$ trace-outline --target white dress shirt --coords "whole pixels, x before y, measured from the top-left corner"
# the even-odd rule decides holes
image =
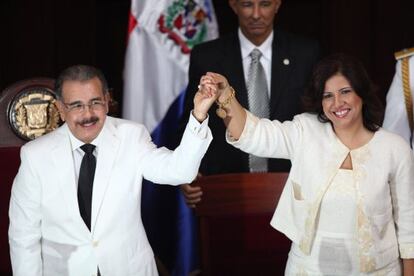
[[[262,54],[260,61],[264,69],[266,77],[268,89],[269,97],[270,99],[271,83],[271,75],[272,53],[272,44],[274,35],[272,30],[271,34],[267,38],[261,45],[257,46],[247,39],[244,35],[239,28],[238,33],[240,43],[242,58],[244,77],[247,84],[248,80],[248,76],[251,59],[250,54],[255,48],[259,49]]]

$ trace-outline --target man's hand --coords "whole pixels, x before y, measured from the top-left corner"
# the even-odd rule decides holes
[[[179,186],[185,198],[186,202],[187,205],[191,208],[195,208],[197,203],[201,201],[201,198],[203,193],[201,189],[201,187],[192,185],[190,184],[183,184]],[[198,174],[197,178],[201,177],[201,174]]]
[[[217,93],[217,86],[214,82],[212,77],[205,75],[201,77],[199,86],[198,87],[199,89],[195,95],[194,100],[194,105],[193,114],[196,119],[200,122],[204,121],[206,119],[208,111],[217,98],[218,94]]]

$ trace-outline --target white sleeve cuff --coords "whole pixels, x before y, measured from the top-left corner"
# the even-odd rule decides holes
[[[188,122],[188,126],[193,133],[198,137],[201,139],[206,139],[208,135],[208,122],[209,118],[207,113],[207,117],[201,124],[193,115],[191,110],[190,114],[190,117]]]

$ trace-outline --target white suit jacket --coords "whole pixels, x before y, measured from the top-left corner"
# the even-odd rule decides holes
[[[367,144],[357,149],[349,150],[336,136],[330,123],[320,123],[315,115],[305,113],[295,116],[294,120],[282,122],[259,119],[248,112],[246,124],[239,140],[233,141],[227,132],[227,140],[242,150],[262,157],[291,159],[292,167],[272,220],[271,225],[299,245],[305,254],[310,252],[317,227],[316,221],[321,201],[333,178],[348,154],[351,154],[355,184],[361,194],[362,202],[362,209],[368,221],[364,226],[364,235],[359,237],[368,246],[364,249],[367,257],[360,267],[365,267],[367,272],[384,266],[398,258],[399,254],[403,258],[414,258],[414,158],[408,145],[400,136],[382,129],[378,130]]]
[[[409,126],[404,96],[404,92],[403,88],[402,79],[401,60],[397,60],[396,69],[394,77],[391,85],[387,94],[386,101],[385,117],[384,118],[383,127],[388,130],[401,135],[409,144],[411,132]],[[412,98],[414,103],[414,56],[409,57],[409,70],[410,74],[409,77],[411,93]]]
[[[102,275],[157,275],[153,253],[146,236],[141,219],[141,182],[143,177],[153,182],[174,184],[189,183],[195,178],[201,160],[212,138],[205,121],[201,127],[192,117],[183,136],[180,146],[173,152],[163,148],[156,148],[144,126],[129,121],[108,117],[99,136],[97,163],[93,188],[91,223],[90,232],[80,216],[77,199],[77,184],[75,180],[74,164],[69,137],[69,130],[66,124],[58,129],[23,146],[21,150],[21,166],[13,184],[9,213],[10,219],[9,235],[10,251],[14,276],[43,275],[59,275],[88,276],[96,274],[98,265]],[[196,132],[201,129],[204,133],[204,137]]]

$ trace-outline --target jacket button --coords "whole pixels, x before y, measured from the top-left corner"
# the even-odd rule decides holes
[[[97,241],[93,241],[92,244],[93,247],[97,247],[99,244],[99,242]]]

